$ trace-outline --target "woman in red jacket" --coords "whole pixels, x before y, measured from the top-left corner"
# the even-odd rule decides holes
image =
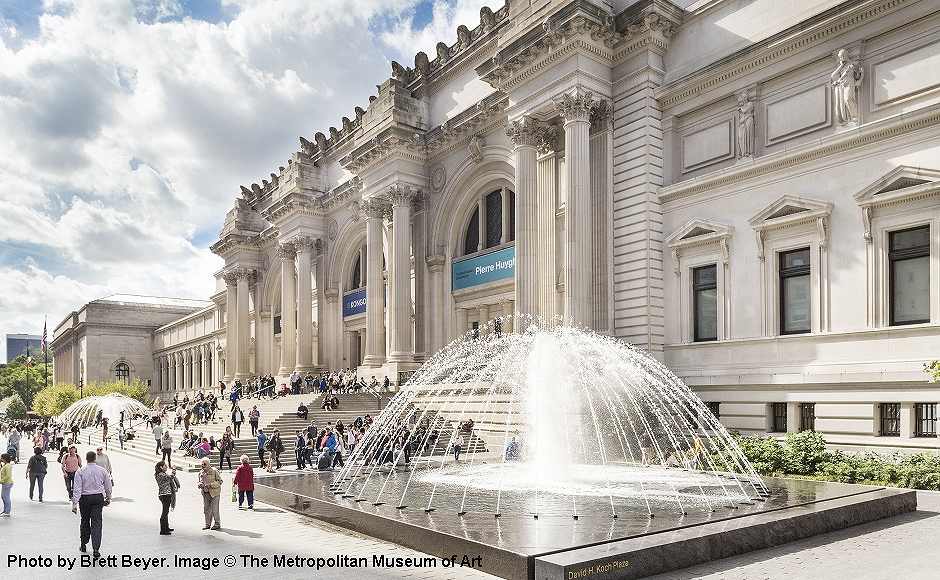
[[[248,505],[249,510],[253,510],[253,493],[254,489],[253,470],[251,466],[247,455],[240,456],[240,465],[237,469],[234,476],[234,483],[236,484],[238,492],[238,501],[239,509],[241,509],[246,495],[247,495]]]

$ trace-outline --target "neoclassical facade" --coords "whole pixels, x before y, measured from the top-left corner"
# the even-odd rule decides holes
[[[921,366],[940,353],[940,4],[931,0],[746,0],[677,1],[509,0],[497,9],[482,8],[479,22],[405,66],[395,62],[376,94],[326,131],[300,137],[299,149],[258,183],[241,187],[212,251],[224,259],[212,307],[156,330],[154,345],[160,392],[263,373],[358,367],[361,374],[403,378],[445,343],[493,319],[516,313],[534,314],[594,329],[650,351],[692,386],[730,428],[755,433],[817,429],[836,445],[890,448],[936,448],[938,388],[927,382]]]

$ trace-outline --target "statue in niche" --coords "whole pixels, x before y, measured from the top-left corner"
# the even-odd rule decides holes
[[[482,137],[478,134],[471,137],[468,144],[468,155],[476,164],[483,160],[483,150],[484,142]]]
[[[836,69],[831,75],[831,83],[834,89],[834,96],[837,122],[842,125],[858,122],[859,116],[858,93],[865,73],[857,60],[851,57],[846,49],[841,49],[835,54],[839,64]]]
[[[755,124],[754,115],[754,103],[746,90],[737,95],[738,106],[737,127],[737,158],[744,158],[752,157],[754,153],[754,128]]]

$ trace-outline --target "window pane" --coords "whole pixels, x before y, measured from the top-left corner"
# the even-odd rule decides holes
[[[464,254],[470,254],[478,251],[479,245],[479,207],[476,208],[473,213],[468,224],[465,236]]]
[[[892,319],[894,323],[903,323],[930,320],[930,296],[929,255],[916,258],[896,261],[892,264],[893,268],[892,287],[893,292]]]
[[[502,232],[502,199],[501,192],[496,191],[487,195],[485,199],[486,223],[486,242],[485,247],[489,248],[500,244]]]
[[[785,269],[787,268],[800,267],[806,267],[810,266],[810,257],[809,248],[801,250],[795,251],[782,254],[782,262],[781,267]]]
[[[929,226],[903,231],[890,233],[890,250],[902,250],[914,248],[922,246],[929,246]]]
[[[715,266],[707,266],[705,267],[695,268],[693,271],[693,281],[696,286],[707,285],[716,285],[716,272],[717,270]]]
[[[810,278],[808,275],[785,278],[782,282],[783,299],[782,326],[783,332],[804,332],[810,330]]]
[[[513,191],[509,191],[509,241],[515,241],[515,196]]]
[[[695,306],[696,308],[695,317],[695,340],[713,340],[717,338],[717,289],[712,288],[705,290],[696,290]]]

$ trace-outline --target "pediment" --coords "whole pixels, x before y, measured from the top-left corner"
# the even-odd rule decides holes
[[[817,218],[830,215],[832,208],[832,202],[825,201],[791,195],[785,195],[766,207],[748,221],[755,229],[764,229]]]
[[[666,243],[672,247],[710,242],[730,236],[731,230],[730,226],[714,222],[698,219],[692,219],[685,224],[673,233],[666,239]]]
[[[924,195],[937,193],[940,188],[940,170],[902,165],[895,168],[867,187],[854,195],[856,202],[864,206],[901,201],[918,197]]]

